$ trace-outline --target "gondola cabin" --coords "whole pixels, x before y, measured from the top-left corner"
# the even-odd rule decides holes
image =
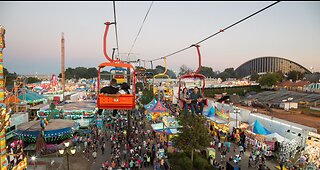
[[[132,110],[135,108],[136,88],[136,78],[134,68],[131,64],[124,63],[120,61],[116,62],[106,62],[99,65],[98,72],[98,86],[99,92],[97,102],[97,107],[100,109],[111,109],[128,110]],[[109,81],[113,78],[115,78],[115,75],[105,74],[107,71],[103,71],[104,68],[109,67],[121,67],[127,70],[131,71],[124,75],[123,74],[124,78],[122,79],[127,80],[127,82],[131,87],[131,94],[122,94],[119,96],[117,96],[105,94],[100,93],[101,87],[102,89],[101,82],[104,80],[109,79]],[[119,88],[121,83],[123,83],[122,81],[118,86]]]

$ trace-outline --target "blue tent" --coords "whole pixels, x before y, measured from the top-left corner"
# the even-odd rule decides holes
[[[257,134],[264,135],[272,134],[272,132],[271,132],[264,127],[258,119],[256,119],[256,121],[254,123],[253,132]]]
[[[114,71],[127,71],[127,69],[118,67],[116,67],[109,70],[111,71],[109,72]]]
[[[149,109],[153,107],[157,102],[158,101],[154,98],[153,100],[143,107],[146,109]]]
[[[215,109],[212,105],[208,111],[206,116],[209,117],[214,117],[215,115]]]
[[[28,90],[26,90],[25,97],[27,103],[35,103],[40,102],[45,100],[45,97],[35,92]],[[19,94],[18,98],[21,100],[24,100],[24,98],[23,94]]]

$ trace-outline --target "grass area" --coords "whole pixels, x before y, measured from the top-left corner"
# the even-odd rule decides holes
[[[259,85],[256,85],[252,86],[244,86],[226,87],[208,88],[205,89],[205,93],[204,91],[206,97],[210,97],[214,98],[214,95],[217,94],[221,94],[225,92],[228,94],[233,94],[235,93],[241,96],[243,96],[248,92],[252,91],[259,92],[264,91]]]
[[[297,108],[299,109],[294,109],[302,112],[303,112],[303,114],[309,115],[313,116],[320,117],[320,111],[309,109],[311,108]]]

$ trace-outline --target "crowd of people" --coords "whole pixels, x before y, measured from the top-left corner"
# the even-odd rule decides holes
[[[8,145],[7,150],[8,169],[11,169],[16,166],[25,158],[25,154],[22,151],[23,145],[22,140],[17,140],[12,142]]]
[[[82,147],[85,154],[85,158],[89,161],[93,159],[93,163],[97,163],[96,159],[99,157],[98,150],[101,150],[102,156],[106,155],[106,152],[110,152],[110,157],[104,156],[105,160],[101,165],[101,170],[111,170],[120,168],[126,170],[148,168],[158,170],[168,170],[169,166],[165,163],[164,158],[159,155],[159,149],[166,149],[167,143],[161,142],[152,130],[148,129],[144,115],[138,109],[131,113],[130,124],[129,126],[127,111],[117,111],[116,115],[106,113],[104,125],[101,129],[94,125],[91,128],[92,132],[83,137],[79,137],[75,142],[74,145],[78,145]],[[107,141],[110,145],[110,148],[106,148]]]
[[[247,151],[247,144],[245,140],[245,136],[243,132],[237,133],[237,129],[233,129],[232,133],[228,133],[227,136],[226,140],[221,140],[221,139],[218,132],[218,135],[212,135],[213,139],[210,143],[211,147],[216,149],[220,155],[220,159],[209,158],[210,164],[220,170],[224,168],[224,164],[228,162],[233,162],[237,165],[235,166],[240,166],[240,164],[245,152]],[[250,151],[248,163],[247,167],[255,168],[259,170],[266,170],[271,169],[265,165],[266,158],[262,151],[261,153],[258,149],[252,148],[252,150]]]
[[[105,160],[101,165],[101,170],[111,170],[119,168],[127,170],[128,169],[145,169],[166,170],[171,168],[164,161],[166,156],[159,155],[159,150],[167,150],[168,144],[164,141],[160,141],[159,137],[154,133],[150,127],[148,128],[143,110],[137,110],[133,111],[129,121],[127,118],[129,117],[127,111],[116,111],[111,114],[106,114],[103,128],[100,129],[95,126],[92,127],[92,133],[79,140],[84,149],[85,157],[95,163],[98,156],[98,150],[100,149],[103,157],[107,151],[110,153],[110,157],[104,156]],[[227,140],[223,141],[221,140],[219,135],[213,135],[212,138],[211,146],[217,150],[220,156],[220,160],[209,156],[209,161],[211,165],[218,169],[224,169],[225,162],[234,162],[238,167],[246,150],[246,145],[244,135],[243,133],[236,133],[235,128],[233,132],[228,134]],[[204,105],[204,98],[196,86],[189,95],[189,89],[184,88],[179,98],[183,101],[185,113],[187,116],[189,112],[188,108],[190,107],[192,113],[202,114]],[[259,169],[269,169],[263,165],[265,160],[262,154],[254,151],[250,154],[248,166],[257,165]],[[131,92],[124,90],[129,87],[122,86],[121,89],[115,87],[115,80],[112,80],[109,87],[101,89],[101,93],[114,94],[118,94],[120,90],[125,91],[120,94],[128,94]],[[161,100],[167,108],[169,108],[171,116],[177,112],[176,116],[179,116],[180,110],[177,110],[165,100]],[[107,141],[110,145],[110,148],[106,148]],[[102,109],[97,112],[102,115]]]

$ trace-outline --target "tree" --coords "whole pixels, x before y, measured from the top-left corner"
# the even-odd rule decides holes
[[[191,152],[191,159],[193,163],[193,151],[196,149],[202,149],[208,147],[210,142],[210,137],[208,129],[206,125],[206,118],[202,116],[181,116],[179,119],[178,117],[179,123],[182,127],[183,128],[179,128],[179,133],[177,137],[174,137],[173,141],[175,144],[177,148],[181,149],[186,152]]]
[[[88,69],[88,78],[94,78],[98,76],[98,72],[97,68],[93,67],[89,68]]]
[[[89,78],[93,78],[97,77],[98,73],[98,72],[97,68],[93,67],[89,68],[82,67],[70,68],[70,67],[65,70],[65,77],[66,79],[70,79],[74,78],[77,79],[84,78],[88,79]],[[58,77],[60,78],[62,77],[61,72]]]
[[[163,73],[165,71],[165,67],[164,67],[160,65],[156,66],[156,68],[154,72],[156,74]],[[172,70],[168,69],[167,70],[166,74],[172,79],[173,79],[177,78],[175,74]]]
[[[14,84],[14,80],[17,78],[17,74],[14,72],[15,73],[11,73],[5,68],[3,68],[3,73],[5,81],[5,86],[7,86],[5,87],[10,86]]]
[[[219,75],[217,77],[222,79],[224,81],[228,78],[232,77],[231,76],[231,74],[227,72],[223,72],[219,73]]]
[[[283,80],[283,75],[279,73],[275,72],[276,73],[268,73],[264,75],[261,77],[260,78],[258,82],[261,84],[259,85],[266,86],[270,86],[270,87]]]
[[[75,70],[74,69],[69,67],[69,68],[66,69],[65,73],[65,77],[66,79],[70,79],[75,78],[74,74]]]
[[[184,75],[193,71],[192,69],[187,67],[187,66],[183,64],[180,68],[179,76],[180,76]]]
[[[167,70],[167,75],[172,79],[176,79],[177,77],[175,73],[170,69]]]
[[[216,75],[211,67],[202,66],[200,72],[200,74],[202,74],[206,77],[215,77]]]
[[[144,90],[143,88],[143,95],[141,97],[141,102],[143,105],[147,105],[148,103],[152,101],[153,97],[153,89],[149,89],[145,88]]]
[[[291,71],[287,74],[287,79],[290,79],[288,80],[292,79],[293,82],[294,80],[294,82],[298,80],[302,80],[304,76],[304,74],[298,71],[293,70]]]
[[[259,75],[255,72],[250,76],[250,80],[253,81],[258,81],[259,77]]]
[[[227,78],[237,78],[237,75],[234,69],[235,68],[227,68],[223,71],[225,72],[220,73],[217,77],[221,78],[224,82]]]
[[[32,83],[41,82],[41,80],[36,77],[28,77],[27,80],[28,83]]]

